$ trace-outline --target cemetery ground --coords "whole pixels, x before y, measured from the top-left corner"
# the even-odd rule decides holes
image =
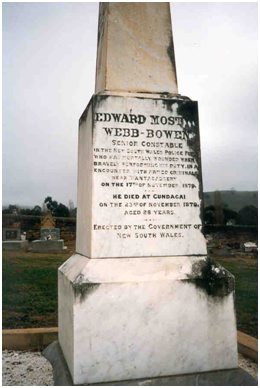
[[[74,244],[67,244],[68,250],[63,253],[43,253],[21,252],[3,252],[2,264],[3,276],[2,284],[3,298],[2,307],[3,305],[2,321],[3,329],[31,328],[38,327],[52,327],[57,326],[57,311],[58,307],[57,294],[57,268],[70,257],[74,251]]]
[[[237,321],[237,329],[250,335],[257,338],[258,336],[258,263],[257,258],[253,256],[225,257],[226,258],[213,256],[215,260],[235,276],[235,302]]]
[[[3,329],[43,327],[52,327],[57,326],[57,310],[58,306],[57,297],[57,270],[59,266],[71,256],[75,249],[73,242],[67,243],[68,249],[65,253],[49,253],[15,252],[3,252]],[[245,254],[220,256],[216,251],[210,256],[222,265],[234,275],[236,279],[236,286],[235,301],[237,316],[237,329],[257,338],[257,256]]]

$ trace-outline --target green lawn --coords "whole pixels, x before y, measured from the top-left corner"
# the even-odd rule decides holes
[[[236,257],[222,259],[224,258],[215,257],[215,260],[229,271],[235,276],[235,302],[237,321],[237,329],[255,337],[259,336],[257,328],[258,324],[258,277],[257,258],[248,258],[248,259]]]
[[[2,283],[3,291],[3,328],[17,328],[40,327],[46,327],[57,326],[57,269],[71,254],[47,254],[25,253],[3,252],[3,279]]]
[[[60,254],[47,254],[25,253],[3,252],[3,328],[51,327],[52,326],[57,326],[57,269],[71,254],[71,252]],[[235,275],[236,281],[236,291],[235,300],[237,315],[237,325],[238,329],[253,336],[257,337],[257,260],[253,258],[249,259],[239,258],[226,258],[212,257],[233,274]]]

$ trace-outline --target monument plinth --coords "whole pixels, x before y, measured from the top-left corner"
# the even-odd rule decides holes
[[[207,258],[206,243],[202,231],[202,185],[198,111],[197,102],[178,95],[169,7],[168,3],[102,3],[100,8],[96,92],[80,119],[79,134],[77,229],[76,253],[59,268],[59,342],[74,384],[90,384],[212,371],[237,367],[237,345],[234,306],[234,278],[227,271]]]

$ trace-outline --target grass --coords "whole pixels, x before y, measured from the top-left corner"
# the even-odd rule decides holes
[[[59,254],[47,254],[5,252],[3,252],[3,328],[15,328],[46,327],[57,326],[57,269],[67,258],[71,256],[71,252]],[[247,259],[243,257],[232,257],[228,258],[212,257],[233,274],[236,279],[236,288],[235,301],[237,317],[237,325],[238,329],[250,335],[257,337],[257,260],[254,258]]]
[[[71,254],[47,254],[3,252],[3,279],[2,283],[3,291],[3,328],[20,328],[57,326],[57,269]]]
[[[224,258],[215,257],[215,260],[218,262],[235,276],[235,301],[237,324],[238,330],[242,331],[252,336],[257,337],[258,335],[258,275],[257,260],[256,258],[234,257],[222,259]]]

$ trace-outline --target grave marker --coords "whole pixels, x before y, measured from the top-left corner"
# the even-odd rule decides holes
[[[237,367],[237,345],[233,295],[234,278],[225,270],[206,257],[206,242],[202,232],[202,186],[197,102],[178,94],[169,8],[169,3],[101,3],[100,8],[96,84],[96,92],[80,119],[79,136],[77,225],[76,253],[59,269],[59,342],[75,385],[194,373]]]
[[[2,231],[2,250],[5,251],[13,251],[26,250],[28,247],[28,242],[26,239],[21,237],[25,236],[21,234],[21,231],[20,224],[15,223],[10,227],[6,228],[4,227]]]
[[[67,247],[64,247],[64,240],[60,238],[60,228],[55,228],[55,220],[52,215],[51,211],[48,211],[43,218],[41,222],[40,236],[40,240],[34,240],[31,244],[31,248],[30,248],[32,252],[62,252]]]
[[[60,238],[60,229],[55,227],[55,220],[52,215],[51,211],[48,211],[44,217],[41,222],[41,240],[59,240]]]
[[[19,228],[3,228],[3,241],[18,241],[16,240],[20,241],[21,239],[21,229]]]

